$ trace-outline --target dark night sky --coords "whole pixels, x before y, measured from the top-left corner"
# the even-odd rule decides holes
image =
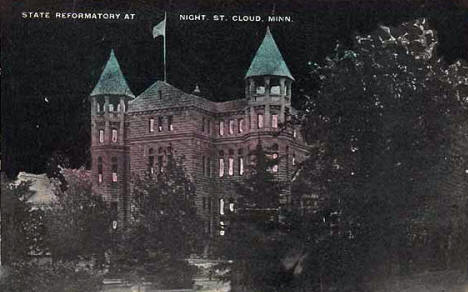
[[[79,1],[56,1],[17,1],[3,5],[2,10],[2,168],[12,177],[17,171],[44,172],[46,163],[54,152],[61,152],[70,159],[72,167],[78,167],[88,162],[89,128],[89,108],[87,97],[98,79],[112,47],[132,90],[136,96],[157,79],[162,79],[162,38],[152,39],[151,28],[162,19],[164,10],[168,11],[167,37],[168,81],[177,87],[190,92],[198,82],[204,96],[214,100],[225,100],[243,97],[243,77],[264,34],[266,23],[200,22],[184,22],[178,20],[178,15],[184,13],[239,15],[268,15],[274,10],[276,15],[290,15],[295,22],[271,24],[272,32],[296,81],[295,90],[296,102],[302,92],[313,90],[313,86],[307,80],[309,70],[308,61],[322,63],[325,56],[331,54],[338,40],[346,46],[350,46],[353,35],[367,33],[375,29],[378,24],[395,25],[407,20],[425,16],[437,31],[440,42],[439,53],[449,62],[462,58],[468,61],[468,6],[456,5],[446,0],[422,1],[256,1],[239,0],[183,1],[134,1],[128,2],[83,0]],[[21,19],[21,11],[106,12],[136,13],[136,20],[131,21],[28,19]]]

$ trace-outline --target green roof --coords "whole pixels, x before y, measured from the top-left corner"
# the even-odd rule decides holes
[[[114,53],[114,50],[111,50],[110,56],[97,84],[96,85],[91,94],[91,96],[102,95],[126,95],[131,97],[135,97],[128,86]]]
[[[268,27],[266,33],[261,45],[257,51],[255,56],[245,77],[246,78],[256,76],[272,75],[273,76],[281,76],[289,78],[294,80],[283,58]]]

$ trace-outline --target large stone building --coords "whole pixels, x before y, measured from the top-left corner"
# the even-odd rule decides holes
[[[245,98],[224,102],[214,102],[196,95],[197,90],[192,94],[186,93],[162,81],[157,81],[136,98],[129,89],[113,50],[96,86],[90,95],[91,107],[91,145],[93,181],[96,191],[104,195],[119,212],[121,220],[126,220],[128,207],[131,175],[160,171],[170,155],[185,158],[184,167],[195,183],[197,196],[197,207],[204,221],[206,232],[211,235],[218,225],[220,216],[235,198],[231,182],[241,179],[249,162],[249,154],[259,142],[280,162],[270,170],[276,173],[278,179],[285,179],[292,176],[296,164],[307,155],[307,147],[298,130],[291,125],[283,127],[288,118],[296,112],[291,106],[291,87],[294,80],[268,28],[266,34],[245,76]]]

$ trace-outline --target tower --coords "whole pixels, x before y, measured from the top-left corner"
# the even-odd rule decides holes
[[[92,169],[92,181],[94,190],[103,195],[104,199],[109,203],[115,214],[119,214],[119,222],[125,221],[127,206],[127,184],[128,162],[128,148],[125,144],[126,135],[125,130],[125,113],[128,107],[129,100],[135,97],[129,88],[118,63],[113,49],[98,82],[90,95],[91,109],[91,147]]]
[[[269,28],[268,27],[265,36],[253,59],[245,77],[245,95],[248,100],[249,107],[250,123],[256,121],[256,125],[249,124],[252,129],[259,128],[276,128],[278,123],[283,123],[291,106],[291,87],[294,80],[278,48]]]

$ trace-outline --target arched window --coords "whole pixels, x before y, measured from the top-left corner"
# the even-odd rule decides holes
[[[114,104],[110,103],[109,106],[109,112],[113,112],[114,110]]]
[[[98,183],[102,183],[103,181],[103,172],[102,157],[98,157],[97,163],[98,175]]]
[[[111,161],[112,163],[112,182],[117,182],[118,180],[118,173],[117,175],[118,169],[118,161],[116,157],[112,157]]]
[[[154,152],[153,148],[150,148],[148,152],[148,164],[149,172],[152,174],[154,174]]]
[[[244,124],[244,120],[243,118],[239,118],[238,121],[238,133],[242,133],[243,132]]]
[[[99,143],[104,143],[104,131],[103,129],[99,129]]]
[[[220,121],[219,122],[219,135],[222,136],[224,135],[224,121],[222,120]]]
[[[111,139],[113,143],[116,143],[118,139],[118,133],[117,129],[113,128],[112,131],[112,136],[111,138],[113,139]]]
[[[121,103],[117,104],[117,112],[120,112],[121,111],[121,107],[120,104]]]
[[[101,106],[99,102],[97,102],[96,105],[96,110],[98,113],[101,112]]]
[[[257,125],[258,129],[263,128],[264,122],[263,118],[263,114],[259,113],[258,115],[257,113]]]
[[[233,135],[234,133],[234,125],[235,121],[232,119],[230,120],[229,121],[229,135]]]
[[[225,215],[225,209],[224,211],[225,206],[225,202],[223,198],[222,198],[220,199],[219,200],[219,215]]]
[[[292,165],[295,166],[296,164],[296,157],[294,152],[292,155]]]
[[[273,113],[271,116],[271,127],[274,128],[278,128],[278,115],[277,113]]]

